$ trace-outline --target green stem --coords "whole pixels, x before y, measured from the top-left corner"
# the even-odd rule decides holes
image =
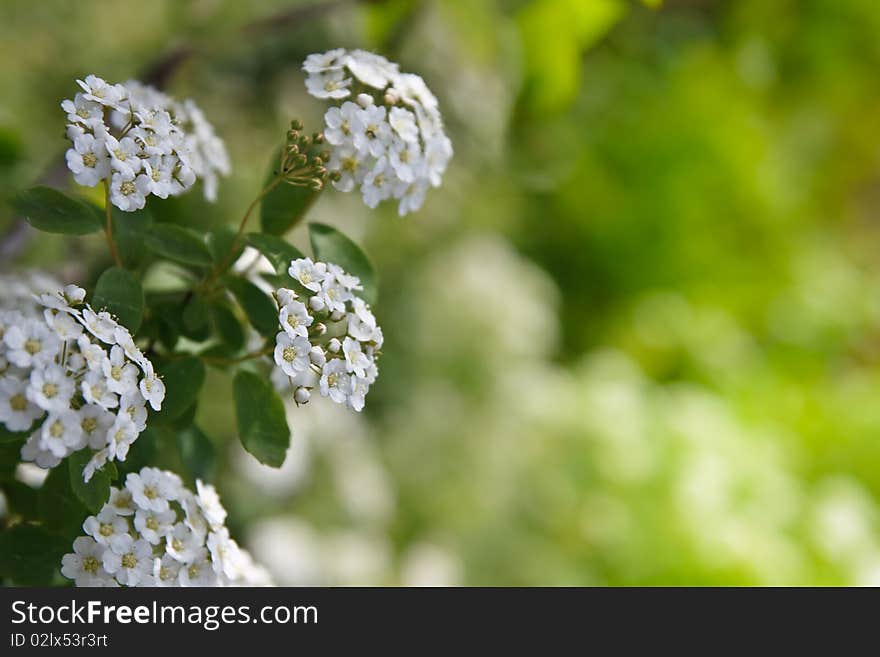
[[[286,174],[283,170],[256,196],[248,207],[240,223],[239,227],[228,251],[219,264],[215,266],[208,277],[199,287],[203,290],[208,289],[211,285],[231,264],[249,219],[254,210],[263,198],[282,182],[285,180]]]
[[[104,179],[105,195],[105,212],[106,216],[105,231],[110,252],[116,266],[122,267],[122,263],[113,237],[112,216],[112,206],[110,198],[110,183],[108,179]]]

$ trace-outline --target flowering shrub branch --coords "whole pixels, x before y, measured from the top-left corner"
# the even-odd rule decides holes
[[[282,237],[303,219],[319,194],[330,186],[346,192],[359,185],[368,207],[393,196],[402,215],[420,207],[426,187],[438,185],[451,152],[434,98],[417,76],[404,74],[382,57],[361,51],[336,50],[306,59],[307,90],[318,98],[345,99],[356,80],[361,89],[356,100],[328,110],[321,130],[310,133],[294,118],[264,186],[248,206],[236,230],[224,227],[208,231],[163,221],[156,211],[166,198],[187,193],[198,183],[209,202],[216,199],[219,181],[231,169],[225,146],[193,101],[180,101],[136,81],[113,85],[92,74],[78,83],[80,90],[61,105],[67,119],[67,165],[78,185],[103,187],[104,207],[42,186],[22,191],[12,203],[33,227],[45,232],[77,235],[104,232],[113,264],[90,286],[64,285],[40,273],[0,278],[0,486],[11,507],[0,540],[0,577],[15,582],[51,583],[58,572],[78,585],[215,585],[265,582],[265,577],[223,527],[225,514],[210,484],[213,447],[194,420],[207,367],[216,367],[231,378],[237,430],[243,447],[261,463],[281,467],[292,439],[283,399],[302,405],[317,393],[357,413],[365,407],[368,391],[379,375],[378,364],[384,337],[371,308],[377,297],[376,276],[368,258],[354,242],[329,225],[309,223],[310,256]],[[144,274],[156,266],[178,273],[179,285],[171,291],[144,286]],[[40,489],[23,488],[17,477],[25,463],[49,472]],[[36,553],[55,559],[25,572],[19,566]],[[249,223],[259,207],[259,230]]]

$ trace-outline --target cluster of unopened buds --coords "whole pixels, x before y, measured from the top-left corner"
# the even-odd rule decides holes
[[[103,183],[109,185],[109,201],[122,211],[133,211],[143,208],[150,193],[162,199],[184,193],[199,179],[203,179],[205,196],[210,200],[216,199],[218,175],[228,175],[231,166],[224,145],[193,100],[180,102],[153,88],[132,80],[123,84],[110,84],[96,76],[90,75],[78,83],[82,89],[72,100],[64,100],[60,106],[67,114],[67,135],[74,145],[66,153],[67,164],[78,184],[91,187]]]
[[[11,433],[30,433],[21,450],[21,458],[46,469],[54,467],[65,457],[86,447],[93,451],[84,471],[85,482],[110,460],[124,461],[132,444],[146,427],[148,405],[160,411],[166,388],[154,370],[152,363],[135,344],[129,331],[106,312],[97,312],[85,302],[85,290],[72,284],[52,293],[33,289],[28,297],[20,293],[28,284],[12,277],[2,277],[0,281],[0,424]]]
[[[86,534],[75,539],[72,552],[62,558],[62,574],[82,587],[117,586],[252,586],[269,584],[269,577],[230,536],[224,524],[227,515],[214,488],[197,480],[195,493],[187,489],[176,474],[147,466],[138,473],[128,474],[123,489],[111,488],[110,498],[97,515],[88,517],[82,526]]]
[[[310,55],[303,64],[308,92],[317,98],[335,100],[353,98],[329,109],[325,114],[324,138],[331,147],[331,156],[328,165],[335,188],[348,192],[359,186],[365,203],[373,209],[382,201],[392,198],[398,200],[398,214],[404,215],[421,207],[428,187],[439,187],[452,152],[451,143],[445,132],[437,100],[419,75],[400,72],[398,65],[379,55],[361,50],[336,49],[324,53]]]
[[[286,136],[286,142],[281,154],[280,169],[281,178],[285,183],[302,187],[307,187],[315,191],[321,191],[329,174],[325,164],[330,156],[329,151],[323,149],[324,143],[323,134],[319,133],[308,135],[302,133],[303,127],[302,123],[295,119],[291,124]]]
[[[282,330],[277,334],[274,359],[277,366],[272,375],[278,388],[293,388],[295,402],[302,405],[310,400],[312,390],[317,388],[321,395],[359,412],[363,409],[367,392],[378,376],[376,360],[383,344],[383,335],[369,306],[357,293],[362,287],[358,278],[346,273],[337,265],[302,258],[291,262],[288,272],[299,289],[280,288],[274,292],[279,308],[279,321]]]

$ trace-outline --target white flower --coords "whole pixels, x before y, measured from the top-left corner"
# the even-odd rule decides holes
[[[115,333],[119,325],[106,311],[96,313],[88,306],[82,313],[82,322],[84,327],[95,337],[105,344],[112,345],[116,343]]]
[[[23,461],[28,462],[34,462],[39,468],[48,469],[55,467],[61,462],[61,458],[54,455],[51,451],[44,449],[40,446],[41,440],[41,432],[35,432],[30,436],[22,447],[20,454]]]
[[[102,363],[102,371],[106,379],[108,389],[121,396],[131,395],[136,393],[138,389],[138,379],[139,369],[132,363],[127,361],[123,349],[117,345],[112,347],[109,358]]]
[[[138,433],[142,432],[146,428],[147,416],[146,404],[142,396],[137,392],[120,398],[119,414],[125,413],[132,421],[137,429]]]
[[[122,461],[126,458],[131,445],[137,438],[140,432],[138,426],[127,412],[121,410],[107,434],[108,454],[111,459]]]
[[[333,180],[332,184],[337,189],[344,192],[349,192],[362,183],[369,169],[355,147],[351,144],[342,146],[331,151],[331,157],[328,163],[328,170],[336,172],[339,180]]]
[[[28,431],[36,419],[43,415],[44,411],[27,398],[27,391],[28,383],[12,375],[6,374],[0,377],[0,423],[4,424],[9,431],[14,432]]]
[[[403,215],[422,207],[428,186],[439,186],[452,154],[451,143],[445,134],[437,100],[420,76],[400,72],[397,65],[378,55],[356,49],[344,55],[342,67],[338,65],[339,52],[333,54],[334,67],[328,71],[320,67],[321,55],[309,56],[311,73],[305,84],[309,92],[321,98],[332,97],[320,87],[327,77],[332,88],[334,81],[349,80],[345,76],[349,73],[361,83],[376,90],[372,94],[360,93],[357,97],[357,104],[347,101],[326,111],[324,135],[331,153],[327,168],[333,175],[332,184],[341,191],[347,192],[359,187],[365,203],[371,208],[390,198],[398,199],[398,214]],[[339,97],[349,95],[347,89]]]
[[[203,547],[199,549],[197,557],[189,563],[181,567],[179,573],[179,582],[182,587],[204,587],[217,585],[217,577],[212,567],[207,549]]]
[[[308,328],[313,322],[313,318],[304,304],[298,301],[292,301],[282,306],[279,315],[279,320],[281,325],[284,330],[290,337],[294,338],[298,336],[308,337]]]
[[[145,197],[151,193],[162,198],[183,193],[193,185],[198,176],[205,182],[205,196],[211,200],[216,198],[218,175],[228,175],[230,167],[225,147],[199,109],[192,101],[178,102],[163,93],[134,81],[121,85],[113,85],[95,76],[88,76],[85,81],[77,81],[85,92],[61,103],[69,122],[67,133],[75,145],[67,154],[69,167],[80,184],[92,185],[108,180],[114,171],[125,175],[112,177],[111,202],[123,211],[133,211],[143,207]],[[102,145],[104,157],[96,157],[95,142]]]
[[[366,175],[361,189],[363,198],[366,205],[371,208],[377,207],[379,203],[391,197],[394,190],[394,184],[396,177],[394,169],[389,166],[386,156],[382,156],[376,162],[373,167]]]
[[[322,395],[337,403],[345,403],[350,392],[351,381],[349,376],[346,371],[346,365],[344,360],[340,359],[331,359],[323,366],[320,382],[320,390]]]
[[[328,99],[326,98],[340,99],[350,95],[349,87],[352,81],[343,70],[329,70],[324,72],[312,74],[307,78],[306,83],[307,89],[310,94],[317,98]]]
[[[399,216],[404,216],[409,213],[417,210],[423,205],[428,186],[427,182],[421,181],[416,181],[404,187],[396,197],[400,199],[398,210]]]
[[[391,127],[386,119],[387,109],[383,106],[371,106],[357,111],[357,122],[353,127],[353,144],[360,153],[378,158],[384,153],[391,141],[392,134]]]
[[[296,280],[307,289],[316,292],[321,291],[321,284],[326,276],[326,266],[322,263],[315,263],[309,258],[303,258],[292,261],[288,271],[289,275]]]
[[[417,144],[419,140],[419,130],[416,121],[415,115],[410,111],[404,108],[398,107],[392,107],[389,112],[388,116],[390,125],[400,138],[407,142]]]
[[[69,100],[64,100],[61,104],[62,109],[67,113],[67,119],[71,124],[75,124],[93,129],[102,125],[104,112],[103,107],[98,103],[88,99],[81,93],[77,93],[73,101]],[[80,132],[77,136],[86,133]]]
[[[144,468],[138,473],[131,473],[127,475],[126,486],[131,492],[133,500],[137,506],[141,508],[160,512],[168,510],[170,501],[178,499],[180,484],[179,479],[172,478],[169,474],[155,468]]]
[[[138,509],[135,514],[134,521],[134,525],[137,530],[146,541],[153,545],[158,545],[166,535],[168,535],[174,525],[176,518],[176,513],[172,510],[168,510],[163,512],[159,512],[147,509]]]
[[[306,72],[312,74],[341,69],[346,64],[346,51],[342,48],[338,48],[322,53],[309,55],[304,62],[302,68]]]
[[[78,339],[83,333],[83,327],[75,317],[65,312],[57,312],[47,309],[44,313],[44,318],[48,327],[63,341]]]
[[[87,404],[78,411],[80,420],[80,424],[87,445],[93,449],[101,449],[107,445],[107,436],[109,431],[115,420],[115,416],[99,406]]]
[[[366,378],[353,374],[350,380],[351,391],[347,400],[348,405],[353,411],[360,412],[365,407],[365,397],[370,388],[370,383]]]
[[[85,98],[108,107],[119,109],[122,107],[121,102],[127,98],[128,94],[124,86],[120,85],[111,85],[101,78],[94,75],[89,75],[83,80],[77,80],[77,82],[84,92]]]
[[[64,576],[75,581],[77,587],[89,587],[106,586],[113,581],[103,566],[103,559],[105,548],[89,537],[81,536],[73,541],[73,553],[67,554],[63,556],[61,571]]]
[[[123,550],[127,543],[129,525],[125,517],[118,515],[113,507],[106,504],[97,516],[90,516],[83,522],[83,530],[99,544],[117,551]]]
[[[71,400],[76,388],[74,380],[68,377],[66,372],[57,365],[51,364],[44,368],[32,370],[27,391],[27,396],[30,401],[46,411],[53,412],[60,412],[69,409]]]
[[[394,172],[405,188],[416,181],[424,167],[424,162],[422,158],[421,149],[417,143],[405,142],[397,138],[393,143],[388,152],[389,163]]]
[[[352,141],[354,132],[361,130],[360,107],[351,101],[347,101],[339,107],[332,107],[324,114],[325,124],[324,136],[327,143],[338,146]]]
[[[343,341],[342,348],[344,356],[346,367],[349,372],[356,374],[360,377],[366,377],[365,368],[369,367],[371,361],[362,351],[360,342],[347,336]]]
[[[104,448],[94,453],[83,469],[83,478],[84,482],[88,483],[97,471],[105,466],[109,459],[109,448]]]
[[[81,390],[85,401],[89,404],[94,404],[108,410],[117,407],[119,403],[118,396],[109,390],[106,379],[102,372],[95,370],[88,372],[83,379],[81,385]]]
[[[312,345],[306,337],[299,336],[292,338],[285,332],[279,332],[276,337],[276,347],[274,353],[275,362],[282,371],[289,376],[294,376],[299,372],[306,370],[310,363],[309,355]]]
[[[184,523],[181,522],[174,525],[165,537],[167,554],[173,559],[180,562],[185,563],[192,561],[197,557],[200,549],[204,544],[204,534],[195,531]]]
[[[49,414],[42,426],[39,445],[41,449],[49,451],[58,458],[63,458],[69,453],[77,450],[86,445],[78,414],[70,409],[61,412]]]
[[[222,525],[225,521],[227,514],[220,501],[215,488],[209,484],[204,484],[201,480],[197,480],[197,495],[196,500],[199,507],[208,523],[212,528],[216,528]]]
[[[239,552],[237,544],[230,537],[227,529],[223,527],[208,534],[206,545],[210,554],[212,568],[217,575],[225,577],[230,580],[234,580],[238,576]]]
[[[61,347],[61,340],[44,323],[33,320],[19,325],[12,325],[5,332],[3,339],[7,347],[6,357],[12,364],[22,368],[39,367],[50,363],[59,354]]]
[[[110,495],[107,505],[113,509],[117,515],[128,516],[135,514],[135,507],[131,491],[127,488],[118,489],[111,486]]]
[[[372,340],[376,331],[377,325],[375,317],[365,302],[360,297],[355,297],[352,301],[354,312],[348,314],[347,319],[348,325],[347,329],[349,335],[358,340],[368,342]]]
[[[173,587],[178,585],[179,581],[179,572],[181,568],[181,563],[172,557],[170,554],[166,553],[160,558],[154,558],[153,577],[153,584],[158,587]]]
[[[114,576],[120,584],[131,586],[148,584],[152,577],[153,567],[153,558],[152,549],[149,543],[143,539],[135,540],[130,536],[124,536],[116,547],[105,551],[103,557],[103,565],[105,570]]]
[[[74,139],[74,147],[68,150],[66,154],[67,166],[74,175],[75,181],[81,185],[92,187],[109,176],[110,170],[110,163],[107,150],[104,141],[91,134],[85,133]]]
[[[145,372],[145,376],[140,380],[140,392],[143,397],[155,411],[160,411],[162,403],[165,397],[166,389],[163,382],[152,370],[152,366],[150,366],[150,372]]]
[[[141,149],[135,140],[131,137],[124,137],[119,140],[108,134],[104,139],[105,148],[111,157],[111,166],[114,171],[129,174],[136,174],[140,172],[142,168],[142,161],[139,155]]]
[[[152,185],[151,179],[145,174],[136,175],[131,170],[115,172],[112,177],[110,187],[111,193],[110,197],[112,204],[124,211],[129,212],[141,209],[145,206],[146,196],[150,193]]]
[[[345,65],[357,79],[367,85],[382,90],[399,75],[399,67],[382,56],[362,50],[352,50],[346,60]]]

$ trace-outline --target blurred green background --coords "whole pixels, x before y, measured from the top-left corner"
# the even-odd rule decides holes
[[[308,218],[334,224],[362,243],[381,272],[379,318],[387,336],[380,376],[362,417],[320,401],[289,412],[294,444],[283,469],[271,472],[242,452],[231,432],[229,378],[213,374],[198,417],[219,453],[214,479],[229,510],[232,531],[285,584],[655,585],[880,584],[880,229],[880,4],[873,0],[666,0],[407,0],[300,3],[281,0],[118,1],[5,0],[0,11],[0,268],[46,267],[66,279],[88,281],[108,263],[101,238],[30,237],[14,225],[5,199],[41,178],[61,187],[71,183],[56,161],[66,147],[59,101],[75,93],[74,79],[93,72],[115,82],[138,76],[164,81],[172,94],[196,99],[229,147],[234,170],[213,207],[186,196],[189,219],[205,226],[235,221],[259,188],[270,155],[294,116],[317,128],[324,107],[306,95],[299,66],[306,54],[339,46],[372,48],[424,77],[438,97],[456,152],[441,189],[430,192],[423,211],[401,220],[390,207],[370,212],[356,195],[325,192]],[[290,238],[306,245],[300,228]]]

